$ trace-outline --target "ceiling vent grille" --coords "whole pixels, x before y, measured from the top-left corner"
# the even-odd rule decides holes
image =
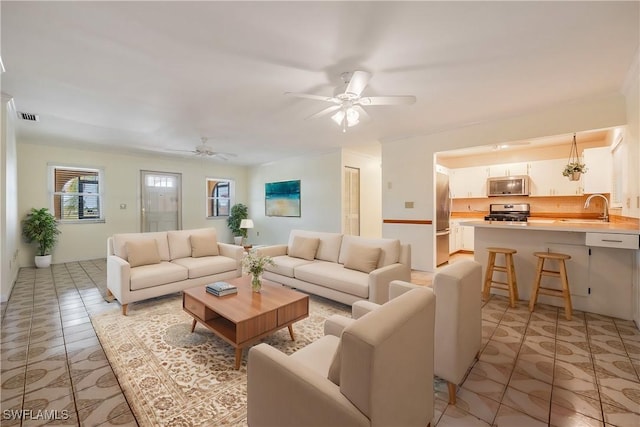
[[[32,121],[39,122],[39,115],[31,113],[19,112],[18,111],[18,115],[20,119],[28,121]]]

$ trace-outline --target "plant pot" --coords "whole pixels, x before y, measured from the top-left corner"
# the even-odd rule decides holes
[[[46,255],[44,256],[35,256],[35,264],[37,268],[46,268],[50,267],[51,263],[52,257],[51,255]]]
[[[243,241],[243,237],[241,236],[234,236],[234,244],[237,245],[241,246]]]
[[[578,181],[580,180],[581,172],[572,172],[569,176],[570,181]]]

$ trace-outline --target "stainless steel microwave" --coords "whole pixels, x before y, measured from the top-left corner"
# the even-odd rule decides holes
[[[525,175],[519,175],[521,176],[497,177],[487,178],[487,196],[491,197],[498,196],[529,196],[529,176]]]

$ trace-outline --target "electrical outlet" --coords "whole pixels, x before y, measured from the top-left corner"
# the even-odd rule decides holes
[[[258,231],[256,231],[256,236],[259,237],[260,236],[260,232]]]
[[[414,202],[411,201],[411,202],[406,201],[405,204],[405,208],[409,209],[413,209],[414,207]]]

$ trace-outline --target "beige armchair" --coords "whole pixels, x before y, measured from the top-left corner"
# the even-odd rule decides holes
[[[463,379],[467,371],[479,354],[482,342],[481,296],[482,278],[482,266],[477,262],[464,260],[448,265],[435,274],[433,282],[433,291],[436,297],[435,341],[434,356],[434,374],[448,382],[449,403],[456,404],[456,387]],[[392,281],[389,288],[389,296],[390,300],[408,291],[421,286],[401,281]],[[357,319],[380,306],[369,301],[358,301],[352,305],[352,318]]]
[[[247,418],[250,427],[273,426],[429,426],[434,415],[433,388],[433,327],[435,319],[435,297],[428,289],[414,289],[399,297],[386,303],[366,317],[353,321],[345,321],[346,326],[339,336],[327,335],[289,356],[264,343],[251,348],[248,353]],[[340,319],[326,330],[339,330]]]

